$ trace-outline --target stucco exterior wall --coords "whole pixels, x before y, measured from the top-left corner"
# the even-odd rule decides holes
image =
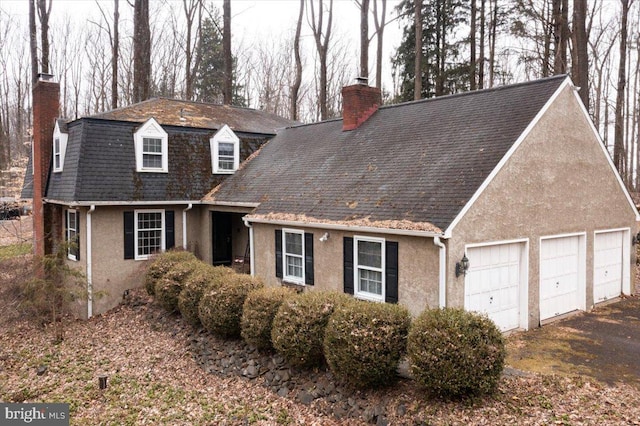
[[[346,232],[331,230],[295,227],[295,229],[313,233],[314,241],[314,286],[304,286],[305,291],[329,290],[343,292],[343,238],[356,235],[381,238],[398,242],[398,283],[399,303],[407,307],[413,315],[418,315],[427,307],[438,308],[438,270],[439,252],[432,238]],[[275,230],[284,228],[274,225],[254,223],[255,274],[263,279],[266,285],[278,286],[282,284],[282,280],[275,275]],[[323,242],[318,240],[325,232],[329,232],[329,238]]]
[[[144,284],[144,274],[149,261],[143,260],[124,259],[124,228],[123,211],[154,209],[174,210],[175,242],[177,247],[182,246],[182,210],[184,206],[178,206],[152,206],[136,207],[132,206],[118,207],[97,206],[92,215],[92,285],[95,293],[104,293],[99,297],[94,297],[93,308],[94,315],[99,314],[117,305],[122,300],[123,290],[140,287]],[[86,214],[82,214],[82,233],[86,239]],[[86,241],[82,246],[81,258],[87,259]]]
[[[595,231],[619,228],[630,228],[631,236],[638,232],[634,209],[630,205],[585,117],[571,88],[566,87],[457,225],[448,243],[447,298],[449,306],[464,306],[464,277],[455,278],[455,264],[463,255],[467,244],[524,239],[528,239],[529,327],[536,327],[539,323],[539,262],[540,237],[569,233],[586,233],[586,308],[593,306],[593,244]],[[635,255],[632,249],[630,266],[635,263]],[[632,289],[635,274],[631,274]]]

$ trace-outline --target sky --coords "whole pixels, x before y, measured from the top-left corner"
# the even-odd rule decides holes
[[[299,0],[231,0],[232,22],[232,44],[239,46],[246,46],[266,40],[273,39],[277,40],[294,31],[299,11]],[[359,48],[360,26],[359,10],[354,0],[334,0],[334,17],[333,42],[347,42],[356,56]],[[53,0],[51,20],[52,24],[68,15],[80,25],[89,19],[100,21],[100,14],[97,2],[107,10],[111,10],[114,0]],[[391,72],[390,57],[400,43],[401,31],[398,22],[394,20],[385,29],[383,75],[385,79],[385,85],[390,84]],[[26,28],[28,21],[28,3],[24,0],[0,0],[0,8],[18,17]],[[182,0],[150,0],[150,15],[153,20],[154,9],[160,7],[165,11],[172,5],[182,12]],[[370,77],[374,79],[375,65],[375,40],[372,40],[370,48]],[[401,0],[387,0],[387,22],[395,17],[394,9]],[[120,0],[121,20],[131,16],[131,8],[126,2],[134,0]],[[311,33],[307,21],[303,25],[303,39],[311,39]],[[222,0],[209,1],[222,11]],[[374,31],[373,17],[369,21],[370,35]]]

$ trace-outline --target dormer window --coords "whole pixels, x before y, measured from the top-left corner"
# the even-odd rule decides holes
[[[55,173],[63,171],[64,161],[66,149],[68,134],[61,131],[60,127],[58,122],[56,122],[54,130],[53,139],[53,172]]]
[[[230,174],[239,168],[239,139],[231,129],[226,124],[211,138],[210,142],[212,155],[212,172],[215,174]]]
[[[136,163],[136,170],[139,172],[145,172],[168,173],[168,136],[157,121],[151,118],[137,130],[134,136]]]

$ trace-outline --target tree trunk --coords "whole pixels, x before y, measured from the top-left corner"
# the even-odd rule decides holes
[[[497,0],[494,0],[493,7],[493,13],[491,25],[491,42],[490,46],[489,69],[489,86],[491,89],[494,85],[495,62],[496,44],[498,21],[498,5]]]
[[[574,10],[573,19],[574,54],[575,60],[572,66],[573,82],[580,87],[579,95],[585,107],[589,110],[589,81],[588,44],[588,40],[586,32],[586,2],[583,0],[574,0],[573,5]]]
[[[111,94],[111,105],[112,109],[116,109],[118,106],[118,74],[119,52],[119,0],[114,0],[113,32],[112,55],[112,71]]]
[[[361,0],[360,10],[361,14],[360,31],[360,77],[366,78],[368,80],[369,75],[368,68],[368,62],[369,38],[368,31],[369,33],[368,24],[369,0]]]
[[[485,52],[485,26],[486,24],[485,7],[486,0],[481,0],[480,7],[480,37],[479,56],[477,65],[477,85],[478,89],[484,89],[484,74]]]
[[[149,99],[151,92],[151,63],[150,59],[151,43],[149,20],[149,0],[135,0],[134,11],[134,31],[135,35],[133,40],[134,52],[133,101],[134,103],[143,101]]]
[[[620,37],[619,46],[619,59],[615,114],[614,145],[614,164],[623,178],[625,174],[624,132],[624,121],[623,110],[625,99],[625,93],[626,77],[625,72],[626,68],[627,42],[628,30],[627,32],[628,16],[630,0],[620,0],[622,8]]]
[[[48,35],[49,27],[49,19],[51,11],[52,5],[52,0],[49,0],[48,7],[46,1],[47,0],[38,0],[38,14],[40,19],[41,29],[41,46],[42,52],[41,59],[42,73],[49,73],[49,54],[50,48]]]
[[[224,79],[223,102],[226,105],[231,105],[233,100],[232,94],[233,76],[233,61],[231,49],[231,11],[230,0],[224,0],[223,5],[223,40],[224,62]]]
[[[476,81],[477,81],[476,74],[476,23],[477,7],[476,0],[471,0],[470,30],[470,57],[469,68],[470,90],[476,90],[477,86]]]
[[[35,17],[35,7],[34,0],[29,0],[29,23],[30,43],[31,61],[32,83],[32,88],[38,80],[39,67],[38,65],[37,42],[37,33]]]
[[[327,83],[327,53],[331,34],[333,11],[333,0],[330,1],[326,31],[323,31],[323,19],[324,15],[323,4],[323,0],[319,0],[318,18],[316,23],[315,10],[313,0],[310,1],[311,9],[311,25],[319,57],[320,66],[319,85],[319,101],[320,117],[322,121],[328,118]]]
[[[421,99],[422,95],[422,18],[422,0],[414,0],[415,13],[414,11],[415,19],[415,51],[414,92],[414,99],[416,100]]]
[[[291,120],[298,121],[298,100],[302,79],[302,64],[300,50],[300,37],[302,24],[304,13],[304,6],[305,0],[300,0],[300,6],[294,41],[294,52],[296,69],[294,82],[291,88]]]
[[[386,0],[380,0],[382,5],[381,15],[379,19],[378,15],[377,4],[379,0],[374,0],[373,4],[374,8],[374,20],[376,31],[377,42],[376,59],[376,86],[378,89],[382,89],[382,64],[383,48],[384,30],[386,23]]]

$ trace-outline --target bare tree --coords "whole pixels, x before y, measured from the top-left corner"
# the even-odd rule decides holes
[[[585,107],[589,110],[589,82],[588,78],[589,74],[588,51],[588,39],[586,29],[586,2],[582,0],[573,0],[573,43],[574,58],[572,66],[572,75],[574,83],[580,86],[580,96]]]
[[[29,35],[30,43],[31,63],[32,85],[34,85],[38,80],[39,67],[38,64],[37,41],[37,32],[35,16],[35,7],[34,0],[29,0]]]
[[[470,30],[470,53],[469,70],[470,86],[470,90],[476,90],[477,86],[476,65],[476,46],[477,42],[476,37],[477,6],[476,0],[471,0]]]
[[[376,86],[378,89],[382,89],[382,70],[384,31],[386,24],[386,10],[387,0],[373,0],[373,9],[375,32],[377,41],[376,54]],[[380,1],[381,5],[380,15],[378,15],[378,1]]]
[[[300,51],[300,38],[304,9],[305,0],[300,0],[300,5],[299,12],[294,39],[294,46],[293,46],[295,61],[295,77],[291,89],[291,106],[290,115],[292,120],[298,120],[298,107],[299,93],[302,81],[302,63]]]
[[[151,94],[151,35],[149,21],[149,0],[135,0],[134,9],[134,27],[133,50],[133,102],[139,102],[148,99]]]
[[[369,75],[368,66],[369,58],[368,54],[369,48],[369,32],[368,27],[369,0],[356,0],[356,3],[360,9],[360,77],[367,79]]]
[[[203,5],[201,0],[183,0],[183,5],[186,21],[186,30],[184,50],[185,56],[185,98],[191,101],[194,97],[194,80],[198,66],[197,45],[201,28],[200,24],[202,20],[201,18]],[[197,27],[193,27],[197,21]]]
[[[48,6],[46,0],[37,0],[37,9],[41,27],[41,64],[43,73],[49,73],[49,60],[50,48],[48,32],[49,34],[49,22],[52,6],[52,0],[49,0]]]
[[[331,37],[333,13],[333,0],[329,0],[329,7],[327,11],[327,24],[324,28],[324,9],[323,0],[319,0],[317,19],[315,11],[314,0],[310,0],[311,23],[311,27],[315,42],[319,60],[319,98],[318,98],[321,120],[327,119],[329,115],[328,110],[327,81],[327,55]]]
[[[111,64],[111,108],[117,108],[118,104],[118,74],[119,52],[119,0],[114,0],[113,27],[113,31],[110,25],[107,15],[101,6],[100,3],[96,2],[102,16],[104,24],[90,21],[106,33],[109,39],[110,47],[112,55]]]
[[[417,100],[421,98],[422,88],[422,40],[423,36],[422,19],[422,0],[414,0],[415,16],[415,69],[414,74],[415,78],[414,87],[414,99]]]
[[[629,9],[634,0],[620,0],[621,6],[621,15],[620,19],[621,25],[619,43],[619,60],[617,86],[616,95],[615,118],[614,143],[614,164],[623,177],[626,173],[626,167],[624,147],[624,123],[623,110],[625,99],[626,71],[628,26],[628,19]]]
[[[567,66],[567,52],[569,35],[568,18],[568,0],[553,0],[553,22],[554,44],[555,55],[554,58],[554,74],[562,74],[566,72]]]
[[[230,0],[224,0],[223,5],[223,45],[225,74],[224,79],[224,89],[223,93],[224,99],[224,104],[229,105],[233,102],[233,58],[231,48],[231,11]]]

